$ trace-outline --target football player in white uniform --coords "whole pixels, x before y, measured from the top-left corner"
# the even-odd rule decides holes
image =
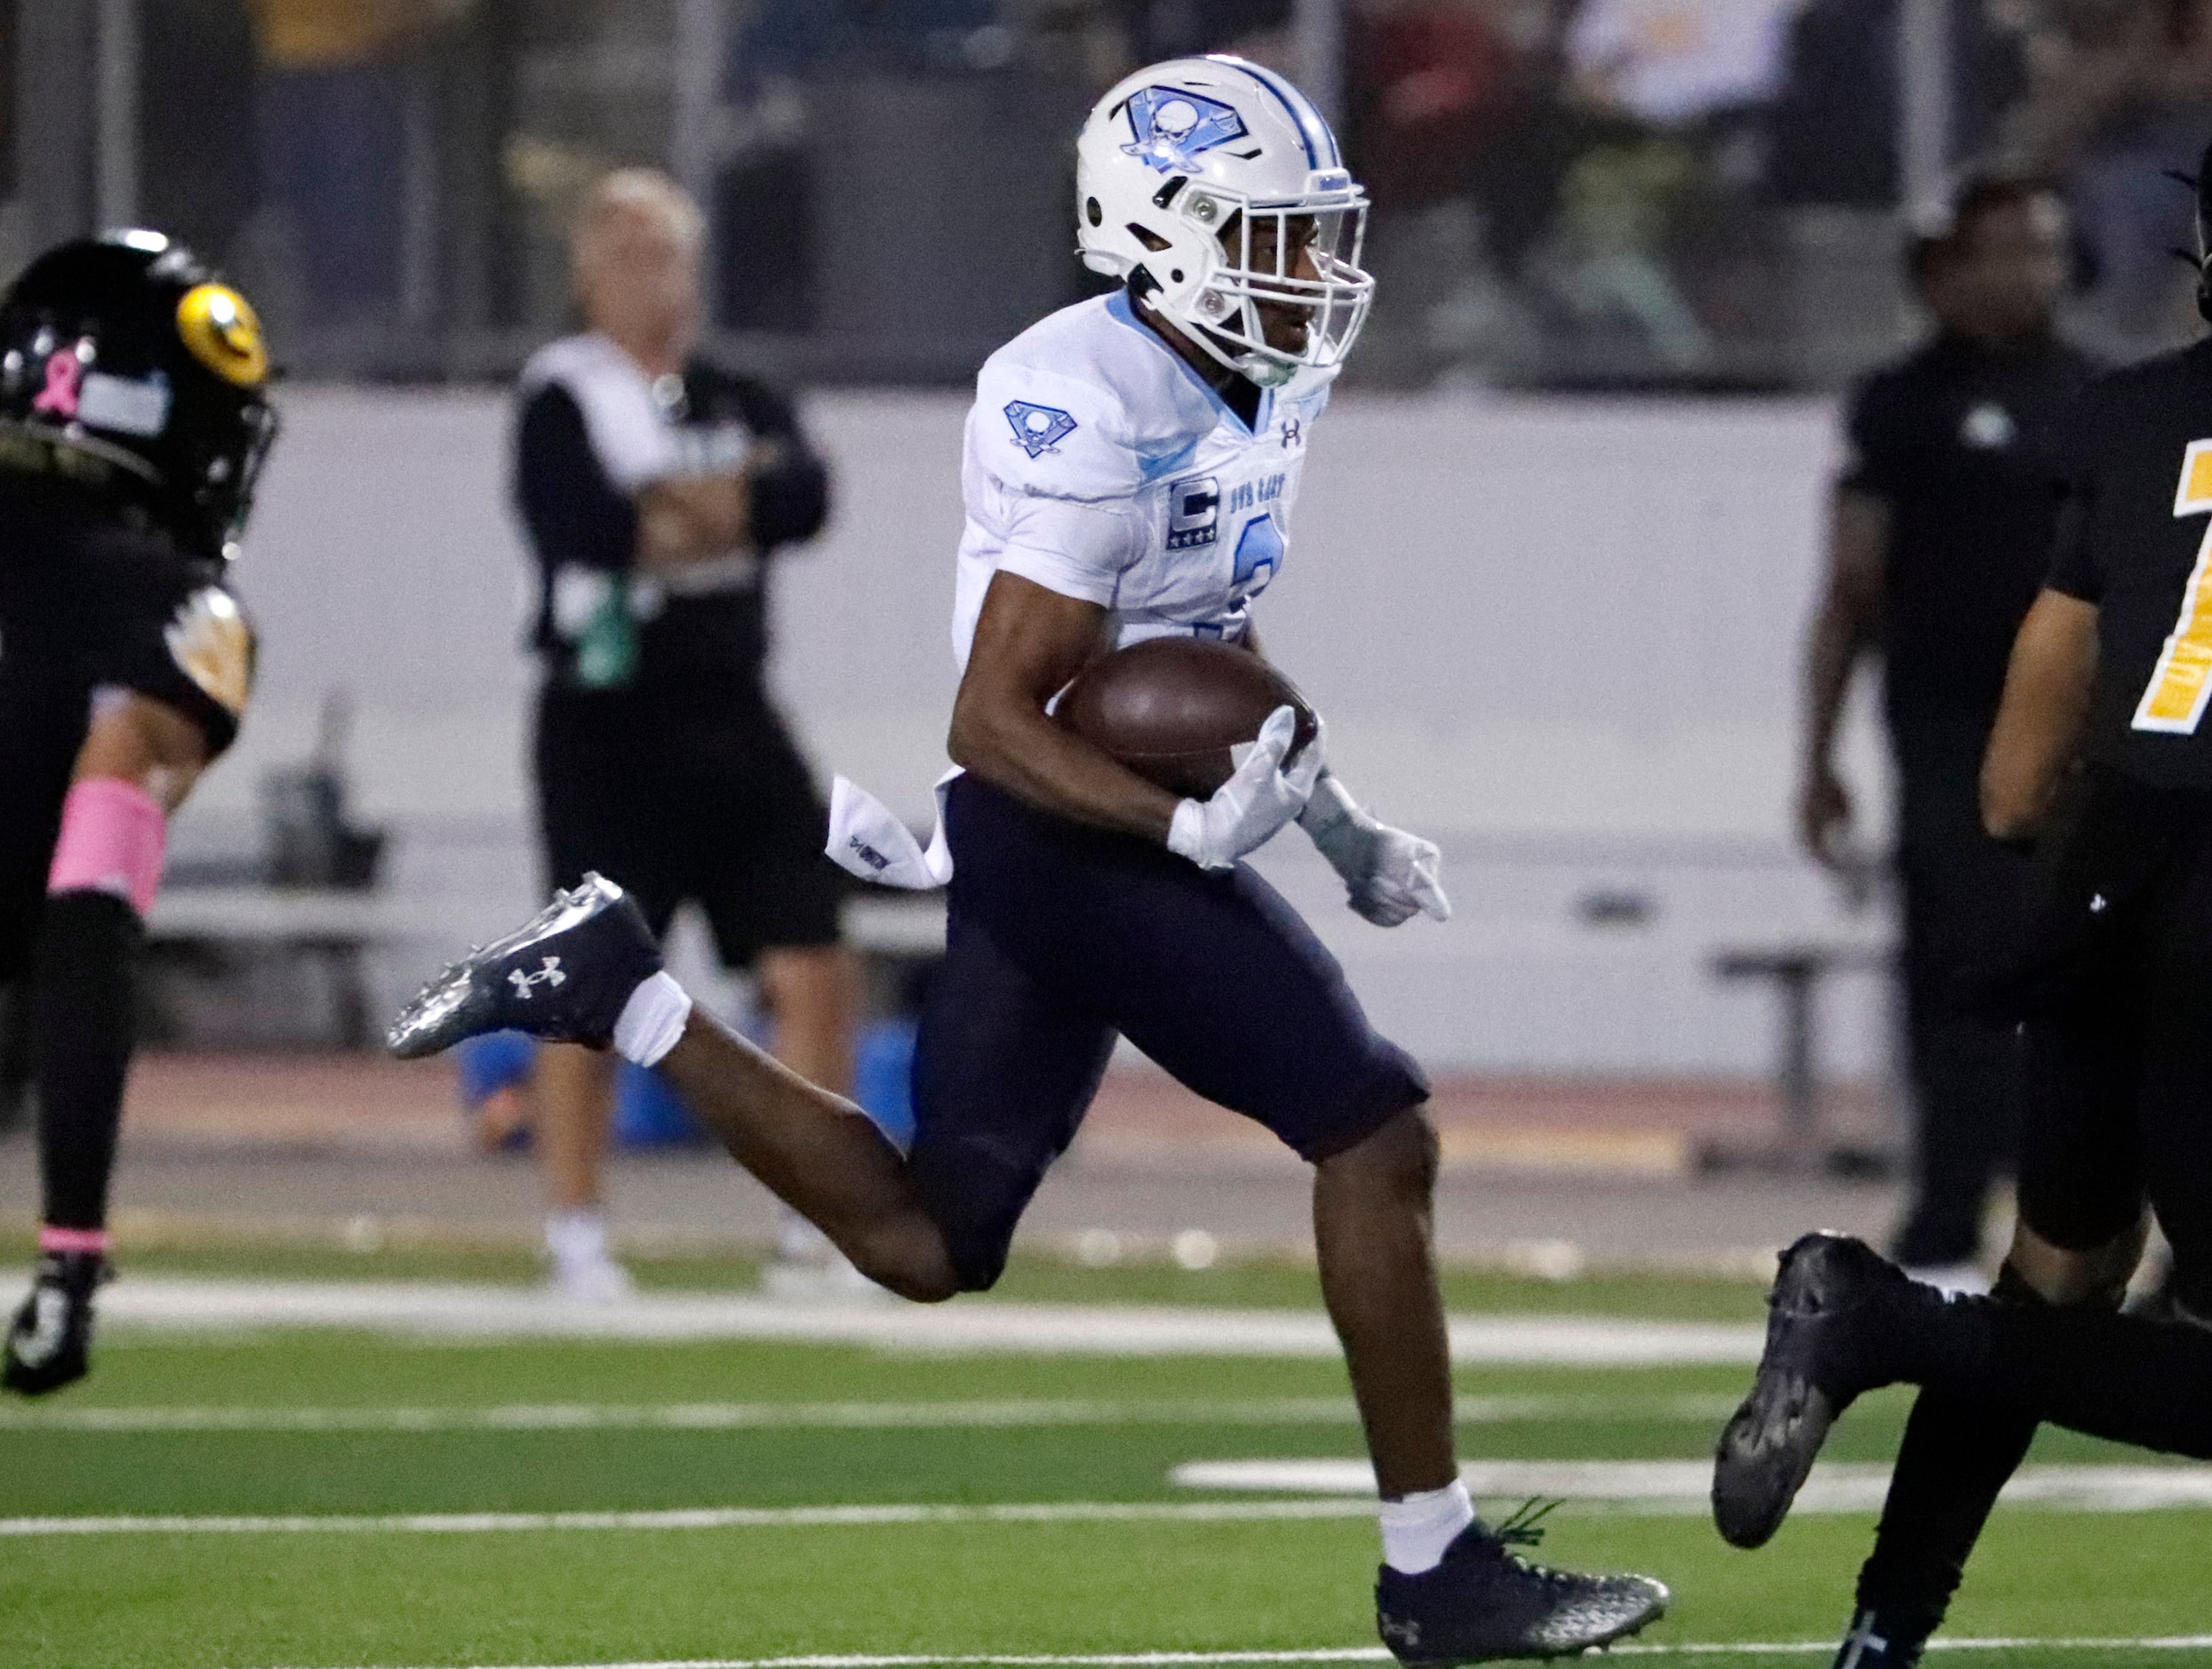
[[[1199,1093],[1263,1122],[1315,1167],[1314,1225],[1325,1298],[1345,1347],[1383,1499],[1378,1626],[1409,1665],[1568,1654],[1630,1634],[1662,1612],[1667,1592],[1648,1577],[1578,1576],[1531,1564],[1512,1551],[1532,1529],[1481,1521],[1457,1474],[1449,1354],[1429,1232],[1436,1153],[1421,1069],[1372,1030],[1332,957],[1242,858],[1296,819],[1345,879],[1352,907],[1384,926],[1448,913],[1433,845],[1376,821],[1324,768],[1318,739],[1290,761],[1291,713],[1278,711],[1230,781],[1202,803],[1154,786],[1046,715],[1052,698],[1103,647],[1170,632],[1252,643],[1250,606],[1285,561],[1305,444],[1370,304],[1373,281],[1357,266],[1366,204],[1320,114],[1282,76],[1236,59],[1204,57],[1141,70],[1105,95],[1078,140],[1077,236],[1086,262],[1122,288],[1042,320],[985,364],[967,428],[954,643],[962,664],[939,839],[927,854],[877,805],[841,784],[832,851],[879,880],[949,883],[947,957],[930,993],[914,1063],[915,1140],[902,1155],[855,1112],[691,1010],[620,889],[594,878],[511,936],[444,971],[394,1026],[392,1047],[412,1056],[501,1026],[613,1048],[662,1072],[740,1162],[887,1288],[923,1301],[992,1285],[1033,1190],[1073,1136],[1121,1035]]]

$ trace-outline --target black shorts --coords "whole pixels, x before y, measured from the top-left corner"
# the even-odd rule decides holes
[[[2184,1302],[2193,1312],[2212,1314],[2212,795],[2153,788],[2107,770],[2095,769],[2078,786],[2062,827],[2040,856],[2025,955],[2012,994],[2024,1018],[2027,1077],[2020,1188],[2021,1216],[2040,1236],[2062,1247],[2086,1250],[2107,1242],[2134,1223],[2147,1196],[2175,1249]]]
[[[1037,811],[970,776],[955,780],[946,800],[947,830],[956,866],[950,890],[947,958],[929,986],[913,1078],[917,1129],[909,1166],[965,1286],[986,1289],[1001,1274],[1016,1224],[1050,1163],[1069,1146],[1121,1034],[1198,1094],[1261,1122],[1310,1162],[1344,1150],[1429,1095],[1426,1078],[1408,1054],[1373,1032],[1336,962],[1290,906],[1249,866],[1211,874],[1147,842],[1083,827]]]
[[[595,869],[634,893],[657,935],[664,933],[677,906],[689,899],[702,907],[727,965],[748,967],[763,949],[819,947],[838,943],[845,877],[826,856],[827,812],[803,760],[771,707],[757,702],[706,718],[648,693],[571,691],[549,685],[539,699],[534,750],[544,858],[549,886],[570,887]]]
[[[211,758],[231,746],[250,693],[255,649],[250,624],[223,582],[223,568],[62,489],[0,477],[0,981],[12,978],[28,966],[64,799],[98,689],[117,687],[159,700],[193,721],[205,736]]]

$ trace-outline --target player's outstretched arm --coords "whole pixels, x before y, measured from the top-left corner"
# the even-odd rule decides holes
[[[2048,587],[2042,591],[2021,626],[2010,657],[2002,699],[1982,767],[1980,790],[1984,824],[1992,838],[2023,839],[2037,832],[2077,751],[2091,704],[2098,649],[2097,605]]]
[[[1101,605],[1062,595],[1020,576],[1002,571],[994,576],[986,593],[952,718],[946,748],[955,764],[1026,801],[1072,819],[1165,842],[1179,802],[1175,795],[1134,774],[1098,747],[1049,718],[1044,707],[1102,648],[1107,612]]]

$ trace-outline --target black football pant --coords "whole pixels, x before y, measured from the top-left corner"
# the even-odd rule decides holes
[[[2212,1322],[2212,798],[2150,791],[2107,773],[2093,773],[2078,795],[2070,827],[2040,857],[2024,916],[2024,948],[2008,999],[2026,1011],[2020,1213],[2040,1238],[2071,1250],[2093,1251],[2133,1229],[2147,1196],[2176,1250],[2176,1297],[2190,1316]],[[1874,1552],[1861,1575],[1859,1598],[1891,1625],[1932,1628],[1942,1617],[1988,1511],[2043,1419],[2199,1456],[2212,1446],[2212,1334],[2112,1316],[2116,1295],[2102,1295],[2073,1314],[2051,1312],[2008,1270],[1996,1296],[2008,1314],[1991,1324],[2008,1349],[1994,1352],[1983,1386],[1930,1379],[1909,1421]]]
[[[1904,900],[1903,984],[1914,1119],[1914,1186],[1891,1251],[1908,1266],[1971,1261],[1980,1251],[1983,1217],[1991,1184],[2012,1167],[2019,1134],[2022,1058],[2014,1028],[1976,1003],[1976,985],[1991,959],[2016,938],[2027,867],[2024,859],[1972,830],[1947,830],[1911,836],[1897,858]]]

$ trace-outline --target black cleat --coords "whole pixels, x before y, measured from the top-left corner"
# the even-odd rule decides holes
[[[1557,1570],[1530,1561],[1510,1551],[1513,1544],[1533,1545],[1542,1534],[1520,1514],[1495,1531],[1477,1520],[1449,1545],[1438,1567],[1414,1576],[1382,1566],[1377,1584],[1378,1630],[1384,1643],[1406,1669],[1426,1669],[1503,1659],[1550,1658],[1601,1647],[1633,1633],[1664,1615],[1670,1595],[1663,1583],[1640,1576],[1592,1576]]]
[[[1902,1620],[1887,1621],[1874,1609],[1863,1608],[1857,1611],[1834,1659],[1833,1669],[1916,1669],[1921,1660],[1927,1636],[1926,1632]]]
[[[1777,1531],[1833,1423],[1859,1393],[1889,1380],[1872,1359],[1884,1327],[1908,1324],[1902,1313],[1911,1294],[1924,1290],[1861,1241],[1818,1232],[1802,1237],[1785,1251],[1769,1301],[1769,1314],[1764,1349],[1751,1393],[1724,1428],[1717,1448],[1712,1500],[1715,1523],[1726,1541],[1746,1549],[1761,1546]]]
[[[432,1055],[473,1035],[510,1028],[546,1040],[605,1047],[631,994],[662,966],[662,959],[643,915],[621,887],[589,873],[576,889],[556,893],[552,903],[514,932],[448,966],[431,980],[391,1025],[386,1041],[390,1051],[405,1059]]]
[[[6,1337],[4,1365],[0,1365],[0,1386],[28,1396],[53,1392],[85,1377],[88,1371],[94,1292],[113,1273],[105,1258],[97,1252],[49,1252],[42,1254],[36,1268],[32,1290],[12,1320]]]

